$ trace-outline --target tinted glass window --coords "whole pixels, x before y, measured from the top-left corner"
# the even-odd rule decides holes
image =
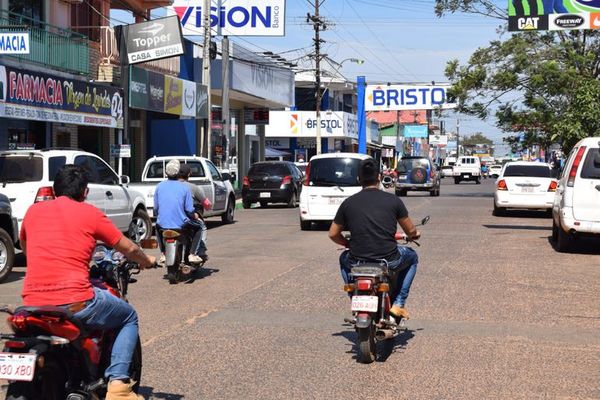
[[[28,155],[17,156],[0,156],[0,181],[6,183],[15,182],[28,182],[41,181],[43,174],[43,158],[38,156],[36,157],[31,157]]]
[[[410,171],[417,168],[422,168],[429,169],[429,160],[425,158],[405,158],[400,161],[397,168],[400,173]]]
[[[114,172],[102,161],[94,157],[88,156],[76,156],[74,164],[76,165],[80,165],[87,169],[89,174],[89,183],[98,184],[118,184],[118,178]]]
[[[164,173],[164,165],[163,161],[156,161],[158,162],[154,162],[149,165],[147,174],[146,178],[154,179],[159,178],[157,179],[161,179],[165,178]]]
[[[325,158],[311,161],[310,166],[309,179],[310,177],[309,185],[314,186],[360,186],[358,179],[358,171],[361,160],[353,158]]]
[[[197,161],[190,161],[186,163],[190,166],[191,170],[191,179],[196,178],[202,178],[206,177],[206,174],[203,166],[201,162]]]
[[[588,179],[600,179],[600,149],[596,148],[591,148],[589,150],[582,168],[581,173],[581,178]]]
[[[64,156],[57,156],[55,157],[50,157],[49,160],[49,180],[53,181],[58,171],[61,167],[65,165],[66,161],[66,157]]]
[[[285,164],[270,164],[264,163],[262,164],[254,164],[250,169],[248,175],[251,176],[257,175],[266,176],[283,176],[290,175],[290,172],[288,168]]]
[[[510,165],[506,167],[503,176],[506,177],[532,177],[551,178],[551,170],[547,166],[543,165]]]
[[[211,162],[207,162],[207,165],[210,173],[212,177],[213,181],[222,181],[220,174],[216,168]]]

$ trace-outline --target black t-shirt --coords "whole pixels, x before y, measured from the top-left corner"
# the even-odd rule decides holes
[[[334,219],[335,223],[351,232],[350,252],[353,257],[359,259],[373,260],[384,259],[391,261],[397,259],[397,242],[394,237],[397,230],[397,221],[408,216],[408,212],[403,202],[396,196],[378,189],[369,188],[349,197],[340,206]]]

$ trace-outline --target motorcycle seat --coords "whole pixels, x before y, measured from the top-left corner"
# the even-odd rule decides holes
[[[34,316],[46,316],[58,318],[62,318],[71,322],[82,332],[82,334],[86,331],[84,326],[82,322],[74,317],[74,314],[67,310],[63,307],[57,306],[21,306],[14,309],[14,314],[25,313]]]
[[[374,263],[364,263],[366,264],[361,264],[352,268],[351,271],[351,275],[356,276],[378,276],[385,275],[389,272],[387,266]]]

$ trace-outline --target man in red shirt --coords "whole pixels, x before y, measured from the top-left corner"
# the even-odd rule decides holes
[[[27,266],[22,295],[24,305],[29,306],[51,305],[64,307],[85,325],[93,329],[109,329],[118,331],[112,350],[111,364],[104,374],[109,382],[106,400],[144,400],[132,391],[129,372],[132,357],[138,338],[138,318],[133,306],[103,290],[94,287],[90,284],[88,266],[97,240],[117,249],[142,268],[151,267],[156,261],[155,257],[147,255],[135,244],[125,237],[107,217],[93,205],[84,202],[88,192],[88,177],[85,168],[73,165],[64,165],[56,175],[53,186],[56,199],[31,205],[25,216],[20,236],[21,246],[27,257]]]

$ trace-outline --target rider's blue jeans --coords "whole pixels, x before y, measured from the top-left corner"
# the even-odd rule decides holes
[[[398,251],[400,255],[399,259],[394,261],[388,262],[388,269],[399,271],[397,275],[397,284],[398,292],[394,301],[393,305],[404,307],[409,294],[410,289],[416,273],[418,261],[418,256],[415,250],[410,247],[398,245]],[[360,263],[364,263],[364,261],[355,260],[350,254],[348,249],[341,254],[339,259],[342,277],[345,283],[349,283],[350,279],[349,275],[351,271],[352,266]]]
[[[138,339],[138,317],[136,312],[131,305],[111,294],[106,290],[94,288],[94,297],[88,305],[82,310],[73,315],[79,320],[89,329],[113,330],[117,333],[112,348],[110,365],[105,372],[105,377],[109,380],[121,379],[126,379],[130,378],[130,367],[132,358]]]

